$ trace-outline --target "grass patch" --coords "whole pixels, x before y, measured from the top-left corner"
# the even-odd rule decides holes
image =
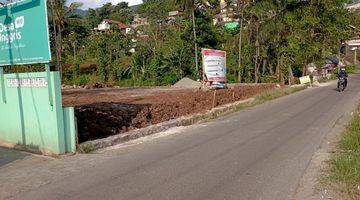
[[[94,151],[95,149],[95,147],[91,144],[84,144],[86,145],[81,145],[79,146],[77,151],[79,152],[77,153],[88,154]]]
[[[301,87],[297,87],[289,88],[277,89],[275,90],[262,93],[256,96],[255,97],[256,104],[258,104],[271,100],[284,96],[300,91],[305,89],[307,87],[305,86]]]
[[[346,67],[347,72],[350,74],[355,73],[359,73],[360,71],[360,66],[358,65],[350,65]]]
[[[337,75],[335,74],[331,74],[330,78],[322,77],[321,76],[318,80],[319,83],[325,83],[330,81],[335,80],[337,79]]]
[[[338,146],[337,150],[332,157],[329,164],[330,164],[329,171],[327,175],[326,180],[327,184],[332,185],[339,193],[344,195],[351,199],[360,199],[360,113],[360,107],[359,105],[356,116],[353,119],[348,125],[346,129],[345,133],[341,141]]]

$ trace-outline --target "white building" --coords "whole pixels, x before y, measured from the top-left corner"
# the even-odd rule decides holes
[[[103,32],[111,29],[111,25],[112,26],[118,27],[121,32],[125,34],[129,34],[133,32],[133,28],[130,26],[120,22],[112,20],[106,19],[105,19],[95,28],[93,29],[96,31]]]
[[[360,3],[353,3],[348,5],[347,4],[346,8],[351,11],[354,11],[360,8]]]
[[[106,20],[104,20],[99,24],[98,25],[96,28],[93,29],[99,31],[103,31],[110,30],[111,27],[109,22]]]

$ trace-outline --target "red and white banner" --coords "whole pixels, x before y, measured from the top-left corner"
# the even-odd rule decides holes
[[[216,81],[221,82],[225,82],[227,81],[226,76],[226,52],[224,51],[208,49],[203,49],[202,51],[203,63],[203,67],[204,73],[206,77],[206,80],[211,82]]]

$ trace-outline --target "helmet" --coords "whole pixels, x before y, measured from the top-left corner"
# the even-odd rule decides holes
[[[346,71],[345,67],[341,67],[340,70],[341,71]]]
[[[344,68],[345,66],[343,62],[339,62],[338,66],[341,68]]]

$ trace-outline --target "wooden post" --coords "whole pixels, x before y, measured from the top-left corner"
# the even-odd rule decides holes
[[[213,103],[212,108],[216,107],[215,106],[216,100],[216,94],[217,90],[214,91],[213,99]]]

